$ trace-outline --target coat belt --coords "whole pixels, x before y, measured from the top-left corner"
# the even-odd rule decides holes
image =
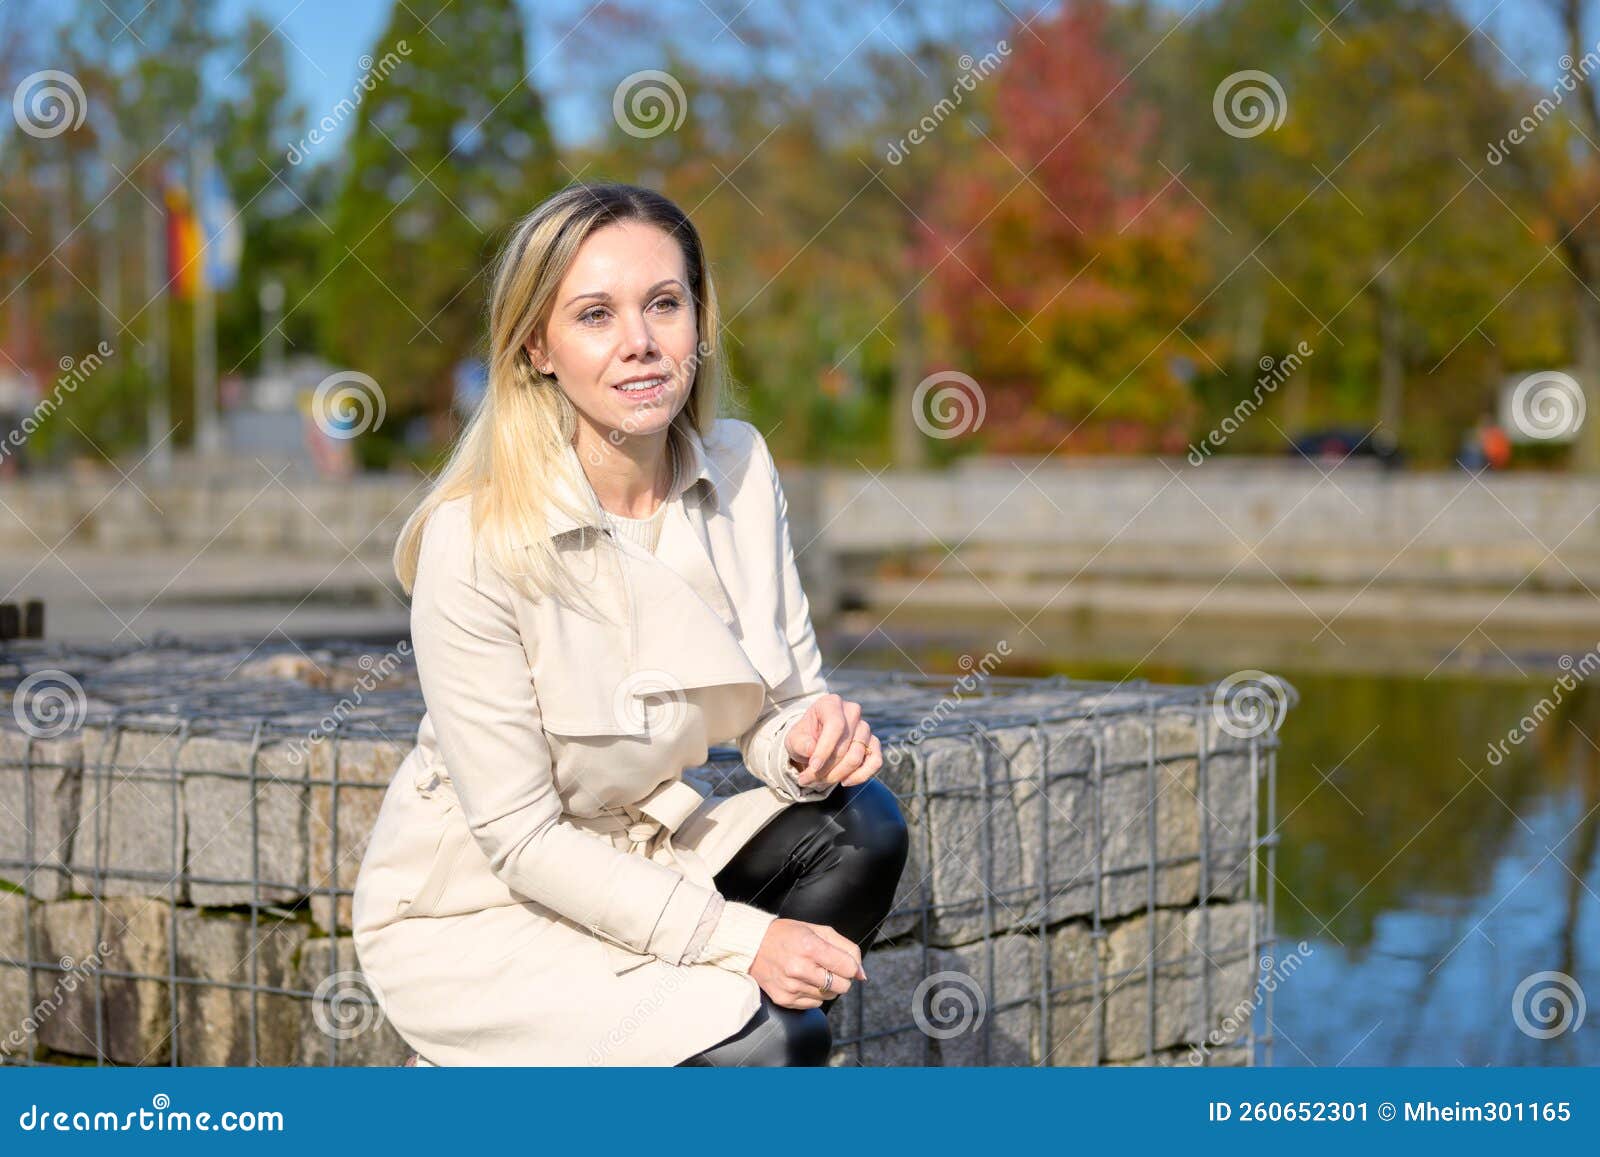
[[[662,844],[687,878],[711,890],[715,890],[714,876],[699,855],[691,849],[678,847],[672,843],[671,836],[706,799],[690,784],[680,778],[666,781],[636,803],[623,805],[621,811],[595,816],[563,815],[563,821],[603,835],[625,830],[630,842],[629,853],[649,855],[651,844],[658,835],[663,835]],[[454,796],[454,788],[442,764],[420,764],[414,775],[414,786],[425,799],[443,786]]]
[[[566,820],[576,826],[604,834],[625,831],[630,842],[629,852],[649,855],[652,842],[661,835],[661,843],[686,877],[708,889],[715,890],[714,876],[699,855],[691,849],[676,846],[671,839],[683,822],[701,806],[705,798],[690,784],[680,778],[667,781],[640,800],[623,806],[620,813],[615,812],[593,817],[567,815]]]

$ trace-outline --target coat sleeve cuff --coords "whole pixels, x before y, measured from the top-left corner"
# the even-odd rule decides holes
[[[719,921],[725,905],[725,898],[719,893],[713,893],[702,914],[685,952],[685,958],[691,962],[698,962],[711,934]]]
[[[736,972],[747,973],[770,926],[778,917],[751,905],[733,901],[725,901],[721,914],[707,941],[699,962],[711,963]]]
[[[794,760],[789,760],[789,749],[783,744],[789,732],[805,713],[805,707],[801,707],[780,723],[766,752],[768,783],[782,785],[791,799],[798,803],[815,803],[819,800],[825,800],[838,784],[810,784],[804,787],[800,786],[800,773],[806,765],[795,766]]]
[[[825,799],[837,785],[832,783],[801,786],[798,779],[801,769],[792,762],[785,744],[787,732],[805,713],[815,696],[811,696],[806,701],[786,708],[770,722],[765,736],[757,743],[752,745],[751,754],[760,767],[752,766],[751,770],[786,798],[794,802],[815,802]]]

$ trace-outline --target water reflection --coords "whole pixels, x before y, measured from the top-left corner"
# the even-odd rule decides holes
[[[1251,661],[1263,643],[1234,634],[1232,647],[1161,648],[1129,631],[1111,660],[1084,660],[1082,636],[1057,656],[1020,657],[1005,673],[1200,682],[1220,679],[1243,664],[1285,676],[1303,696],[1283,727],[1278,782],[1276,917],[1280,945],[1307,939],[1316,950],[1273,998],[1274,1065],[1596,1065],[1600,1059],[1600,985],[1600,691],[1574,670],[1564,690],[1557,656],[1585,653],[1554,644],[1512,653],[1493,647],[1454,648],[1390,633],[1384,652],[1404,674],[1362,669],[1360,658],[1300,667]],[[830,640],[830,655],[850,655],[846,665],[904,667],[909,659],[929,672],[954,672],[962,652],[980,653],[1006,634],[1003,622],[961,629],[946,623],[939,638],[905,629]]]
[[[1557,992],[1572,1002],[1571,1018],[1600,990],[1600,752],[1600,693],[1582,684],[1555,703],[1553,674],[1514,682],[1457,678],[1349,677],[1283,672],[1303,692],[1302,709],[1285,724],[1279,767],[1278,925],[1281,937],[1312,939],[1319,951],[1279,995],[1274,1014],[1278,1064],[1600,1064],[1600,1034],[1591,1023],[1543,1038],[1523,1030],[1512,1001],[1520,983],[1538,972],[1557,972],[1576,981],[1535,982],[1523,995],[1520,1022],[1537,1033],[1557,1025]],[[1496,767],[1488,753],[1542,701],[1550,709]]]

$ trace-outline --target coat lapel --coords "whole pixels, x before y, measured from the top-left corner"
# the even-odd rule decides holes
[[[528,618],[523,632],[547,727],[566,734],[648,736],[648,714],[639,698],[674,694],[694,688],[734,684],[750,685],[750,716],[760,709],[767,683],[738,638],[738,615],[714,564],[706,523],[712,498],[692,482],[668,502],[656,554],[600,528],[604,519],[573,447],[566,447],[566,473],[555,486],[567,504],[591,513],[581,521],[552,506],[548,534],[562,537],[560,554],[612,622],[600,623],[563,604],[544,598],[519,609]],[[698,438],[694,436],[691,470],[708,470]]]

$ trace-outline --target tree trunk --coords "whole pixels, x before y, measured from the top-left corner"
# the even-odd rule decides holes
[[[1404,374],[1403,326],[1396,297],[1391,264],[1386,264],[1374,280],[1374,293],[1378,311],[1379,377],[1378,421],[1381,428],[1397,441],[1400,436],[1403,404]]]
[[[913,255],[915,222],[907,218],[903,258],[904,283],[908,288],[899,308],[893,384],[890,411],[892,461],[897,467],[915,469],[926,464],[927,440],[915,422],[914,391],[924,375],[924,335],[922,331],[921,293],[917,287],[920,280]]]
[[[1600,301],[1596,301],[1594,293],[1599,286],[1574,286],[1577,331],[1575,337],[1577,375],[1584,394],[1585,416],[1574,436],[1572,464],[1577,471],[1590,472],[1600,471]]]

